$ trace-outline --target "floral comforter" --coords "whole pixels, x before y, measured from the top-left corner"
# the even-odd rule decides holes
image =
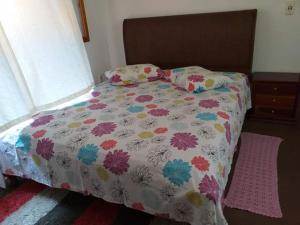
[[[123,87],[102,83],[86,96],[86,100],[60,110],[46,111],[34,116],[30,124],[16,133],[4,136],[0,142],[0,163],[3,174],[23,176],[53,187],[64,188],[102,198],[110,202],[120,203],[135,209],[189,223],[193,225],[212,224],[222,225],[227,224],[222,211],[221,200],[230,170],[235,147],[239,137],[246,112],[250,105],[250,90],[245,76],[238,73],[225,73],[234,81],[227,87],[223,87],[198,94],[191,94],[161,80]]]

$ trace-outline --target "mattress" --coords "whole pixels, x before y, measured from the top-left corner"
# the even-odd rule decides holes
[[[234,150],[240,135],[246,111],[251,107],[251,96],[247,77],[239,73],[223,73],[233,79],[229,86],[196,94],[189,93],[167,82],[161,80],[128,86],[112,86],[108,82],[98,85],[89,93],[81,97],[81,101],[60,109],[41,112],[28,121],[0,136],[0,167],[3,174],[25,177],[52,187],[61,188],[92,195],[110,202],[119,203],[135,209],[195,225],[206,224],[227,224],[223,214],[221,201],[231,167]]]

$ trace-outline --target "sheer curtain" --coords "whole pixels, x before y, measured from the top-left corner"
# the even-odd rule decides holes
[[[62,102],[81,94],[89,89],[93,85],[93,80],[90,67],[83,42],[80,30],[71,0],[0,0],[0,131],[5,129],[28,117],[33,113]]]

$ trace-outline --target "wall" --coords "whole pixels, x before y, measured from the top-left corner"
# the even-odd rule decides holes
[[[100,82],[102,74],[111,67],[110,64],[110,60],[107,37],[108,38],[107,32],[108,20],[108,6],[106,0],[85,0],[85,7],[90,37],[90,42],[86,42],[85,44],[87,52],[89,58],[92,71],[96,83]]]
[[[285,0],[191,0],[108,0],[109,17],[107,22],[108,26],[108,41],[110,56],[110,62],[113,67],[125,64],[125,60],[123,48],[122,31],[122,21],[126,18],[166,15],[196,13],[247,9],[258,8],[258,16],[255,47],[254,60],[254,71],[279,71],[300,72],[300,0],[297,0],[295,16],[285,16]]]

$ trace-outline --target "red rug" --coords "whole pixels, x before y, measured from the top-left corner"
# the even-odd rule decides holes
[[[277,158],[279,146],[283,139],[279,138],[249,133],[243,133],[241,138],[241,148],[235,168],[231,185],[227,196],[225,200],[225,205],[232,208],[236,208],[271,217],[277,218],[281,218],[282,214],[279,201],[278,190],[277,165]]]
[[[106,202],[100,199],[89,196],[83,196],[82,194],[59,189],[50,188],[32,181],[23,181],[6,190],[0,188],[0,224],[3,225],[21,224],[32,225],[58,224],[67,225],[140,225],[187,225],[189,224],[179,223],[165,219],[160,218],[147,214],[143,212],[127,208],[123,206]]]

